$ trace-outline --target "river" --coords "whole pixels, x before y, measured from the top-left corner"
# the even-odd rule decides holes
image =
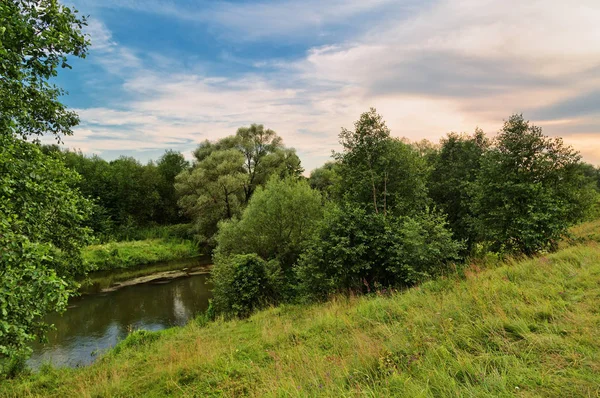
[[[147,283],[124,287],[115,291],[77,297],[70,300],[68,310],[62,314],[50,314],[45,320],[57,328],[48,334],[48,343],[44,344],[37,343],[32,346],[34,352],[27,364],[33,369],[37,369],[44,363],[51,363],[56,366],[84,366],[91,363],[104,351],[114,346],[133,330],[143,329],[155,331],[175,326],[181,326],[208,307],[208,301],[211,296],[208,280],[208,274],[199,274],[156,283]]]

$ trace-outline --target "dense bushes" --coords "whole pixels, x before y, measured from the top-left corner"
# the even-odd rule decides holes
[[[73,277],[88,270],[81,258],[80,249],[89,242],[90,230],[83,225],[92,206],[76,188],[79,176],[70,170],[55,156],[43,154],[38,145],[23,141],[9,134],[0,134],[0,360],[0,375],[6,372],[29,352],[28,343],[44,336],[49,327],[43,321],[43,316],[49,312],[66,310],[68,297],[75,292],[77,285]]]
[[[444,217],[438,214],[427,212],[412,216],[398,217],[368,212],[358,207],[347,205],[331,207],[301,258],[297,269],[301,295],[305,298],[321,299],[332,293],[351,290],[367,292],[382,287],[391,287],[411,284],[442,273],[450,262],[457,260],[461,244],[453,240],[451,232],[446,228]]]
[[[223,222],[216,238],[217,246],[215,253],[216,259],[236,254],[255,253],[267,260],[276,259],[286,270],[291,268],[304,248],[305,241],[312,235],[315,224],[322,216],[322,206],[320,194],[310,188],[307,182],[291,178],[282,180],[276,179],[270,180],[264,189],[259,187],[241,218]]]
[[[223,274],[221,270],[231,268],[232,260],[241,254],[252,254],[269,262],[269,273],[271,282],[278,281],[270,286],[268,297],[271,303],[292,299],[295,293],[296,277],[293,268],[308,239],[312,236],[316,223],[322,218],[322,204],[320,194],[309,187],[307,182],[288,177],[282,180],[274,178],[269,181],[264,189],[259,188],[250,201],[240,220],[232,220],[221,223],[219,232],[216,238],[217,246],[214,253],[214,270],[213,279],[218,286],[224,282],[218,279],[229,273]],[[220,300],[219,296],[224,289],[220,288],[214,291],[216,300]],[[232,306],[216,306],[217,310]],[[227,300],[233,300],[240,295],[235,295]]]
[[[581,164],[579,155],[560,141],[543,136],[540,129],[528,123],[519,115],[511,116],[497,138],[490,141],[480,129],[472,136],[453,134],[442,140],[439,148],[427,142],[412,144],[392,137],[381,116],[372,109],[360,116],[353,130],[343,129],[339,136],[343,151],[334,154],[335,161],[313,172],[308,182],[323,195],[319,195],[304,183],[272,180],[264,190],[259,189],[240,217],[220,224],[216,240],[214,281],[216,300],[222,302],[215,309],[230,315],[244,315],[252,309],[252,299],[257,306],[285,301],[323,299],[335,292],[369,292],[375,289],[410,285],[449,271],[454,264],[469,255],[487,255],[485,251],[531,254],[553,248],[569,226],[584,218],[597,196],[594,186],[597,175],[596,169]],[[256,278],[255,285],[246,279],[245,268]],[[249,295],[243,295],[241,290],[247,285]],[[322,218],[321,201],[327,210]]]
[[[231,316],[245,317],[256,309],[273,302],[278,297],[279,273],[279,266],[275,261],[267,262],[254,253],[244,255],[236,255],[225,258],[214,267],[212,276],[214,285],[213,293],[214,297],[213,305],[217,312]]]

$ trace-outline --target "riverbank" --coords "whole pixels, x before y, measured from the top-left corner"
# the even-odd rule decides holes
[[[201,273],[209,273],[212,265],[212,260],[210,256],[198,256],[196,257],[155,263],[147,265],[141,265],[126,269],[107,271],[94,272],[89,274],[86,278],[80,281],[81,283],[80,293],[85,294],[93,294],[113,291],[128,286],[144,283],[166,277],[170,279]]]
[[[93,266],[96,271],[106,271],[127,269],[154,263],[185,259],[199,256],[201,254],[196,244],[189,240],[177,240],[160,238],[142,240],[114,242],[98,245],[87,246],[82,253],[84,261]]]
[[[79,291],[84,294],[97,293],[110,289],[123,282],[170,271],[183,271],[191,268],[204,267],[206,273],[211,262],[210,256],[201,254],[197,246],[190,240],[177,240],[165,238],[155,238],[144,240],[113,242],[105,244],[89,246],[85,248],[82,254],[85,261],[93,266],[96,271],[92,272],[80,281],[82,285]]]
[[[579,244],[539,258],[473,265],[462,272],[401,292],[366,297],[338,298],[321,305],[279,307],[260,312],[245,320],[206,322],[200,318],[184,327],[156,333],[139,331],[132,334],[96,363],[81,369],[43,369],[40,373],[0,383],[0,396],[79,396],[357,396],[593,396],[600,394],[600,314],[597,307],[600,294],[600,246],[597,240],[600,224],[596,222],[578,228],[587,237],[578,236]]]

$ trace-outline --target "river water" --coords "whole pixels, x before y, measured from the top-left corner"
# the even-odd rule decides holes
[[[143,284],[125,287],[119,290],[109,293],[89,295],[74,298],[70,301],[68,310],[61,315],[52,314],[45,318],[47,322],[55,325],[56,330],[49,332],[47,344],[33,344],[33,354],[28,363],[31,368],[37,369],[44,363],[51,363],[56,366],[67,366],[71,367],[89,365],[102,352],[114,346],[133,330],[143,329],[154,331],[185,324],[193,317],[207,308],[211,286],[207,283],[208,273],[175,279],[167,282]]]

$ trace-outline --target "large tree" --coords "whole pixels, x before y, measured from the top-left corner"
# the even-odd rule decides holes
[[[0,374],[9,371],[12,363],[28,352],[27,344],[35,338],[43,338],[47,326],[41,320],[47,312],[64,310],[69,296],[75,293],[77,285],[74,277],[87,271],[81,259],[80,250],[88,241],[89,230],[82,226],[91,211],[91,203],[85,199],[75,187],[79,177],[76,173],[66,168],[59,154],[45,156],[36,144],[27,143],[11,135],[0,135],[0,248],[0,370]]]
[[[270,177],[276,175],[282,178],[288,176],[299,177],[303,171],[298,157],[293,149],[285,148],[280,137],[273,131],[260,125],[253,124],[249,127],[239,128],[235,135],[227,137],[215,142],[206,141],[200,144],[194,153],[195,161],[194,166],[177,177],[175,186],[179,197],[179,203],[186,215],[194,220],[200,239],[212,245],[212,237],[217,232],[217,222],[239,216],[258,186],[264,186]]]
[[[521,252],[528,255],[542,250],[555,248],[558,241],[570,225],[584,218],[595,198],[593,186],[585,176],[579,154],[570,147],[564,145],[562,139],[544,136],[541,128],[530,123],[518,114],[510,117],[507,121],[482,160],[481,169],[476,184],[476,201],[477,221],[481,237],[492,244],[492,249]]]
[[[363,113],[355,125],[354,131],[343,128],[339,136],[344,151],[333,155],[339,164],[337,168],[340,186],[338,190],[345,199],[353,203],[370,208],[375,213],[405,215],[424,209],[427,205],[426,178],[428,168],[425,160],[412,146],[390,136],[390,131],[381,117],[372,107],[369,112]]]
[[[55,155],[45,155],[37,145],[25,142],[19,139],[51,132],[58,137],[71,134],[71,129],[78,121],[77,116],[60,103],[59,98],[64,91],[48,82],[61,67],[68,67],[67,56],[84,57],[89,43],[81,31],[86,19],[77,16],[75,11],[62,5],[56,0],[5,0],[0,3],[0,245],[0,368],[0,373],[10,372],[13,366],[27,351],[27,343],[36,338],[42,338],[47,327],[41,320],[46,312],[65,309],[68,297],[75,291],[74,275],[86,271],[82,264],[79,250],[85,244],[88,230],[82,227],[90,210],[89,204],[74,187],[78,175],[69,171]]]

